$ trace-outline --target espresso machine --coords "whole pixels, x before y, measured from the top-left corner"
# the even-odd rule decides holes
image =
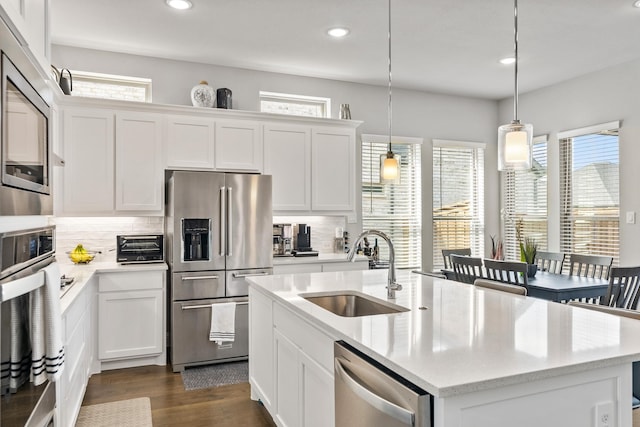
[[[293,224],[273,224],[273,256],[292,256],[292,252],[294,248],[293,241]]]
[[[311,244],[311,228],[306,224],[298,224],[294,226],[295,241],[294,246],[292,253],[294,256],[298,257],[303,256],[318,256],[318,252],[313,250]]]

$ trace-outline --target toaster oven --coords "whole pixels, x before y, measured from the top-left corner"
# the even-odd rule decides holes
[[[163,235],[117,235],[117,262],[122,264],[135,263],[143,263],[164,262],[164,252]]]

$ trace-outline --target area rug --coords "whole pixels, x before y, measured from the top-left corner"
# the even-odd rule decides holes
[[[152,415],[150,401],[149,397],[138,398],[81,407],[77,422],[75,427],[152,427]]]
[[[248,382],[248,361],[237,362],[209,365],[185,369],[181,374],[184,386],[186,391],[215,387],[225,385],[243,383]]]

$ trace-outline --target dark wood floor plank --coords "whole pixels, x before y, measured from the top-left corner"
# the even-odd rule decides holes
[[[83,403],[83,406],[141,397],[150,397],[154,427],[185,425],[192,427],[204,426],[231,427],[271,427],[275,425],[265,408],[260,403],[250,400],[250,385],[246,383],[189,391],[185,391],[180,373],[172,373],[170,367],[149,366],[145,367],[108,371],[92,376],[89,382]]]

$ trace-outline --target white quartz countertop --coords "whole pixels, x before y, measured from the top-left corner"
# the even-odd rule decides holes
[[[136,271],[163,271],[168,269],[167,263],[131,264],[124,265],[113,262],[93,262],[86,264],[73,264],[66,262],[59,262],[60,273],[65,276],[74,278],[74,282],[64,290],[64,293],[60,299],[61,305],[61,312],[64,313],[94,274],[101,273],[127,272]]]
[[[470,285],[398,270],[398,281],[404,288],[396,293],[395,303],[411,310],[400,313],[349,318],[336,315],[302,298],[299,294],[343,290],[352,290],[386,300],[387,270],[366,270],[329,273],[317,273],[256,277],[248,278],[251,287],[274,298],[333,337],[344,340],[437,397],[444,397],[527,382],[545,378],[640,360],[640,321],[620,317],[530,297],[523,297],[492,290],[477,289]]]
[[[304,256],[300,257],[288,256],[279,256],[273,258],[273,264],[276,265],[305,264],[324,263],[341,262],[347,262],[347,254],[325,253],[319,253],[319,256]],[[368,262],[368,257],[362,255],[358,255],[354,258],[354,262]]]

